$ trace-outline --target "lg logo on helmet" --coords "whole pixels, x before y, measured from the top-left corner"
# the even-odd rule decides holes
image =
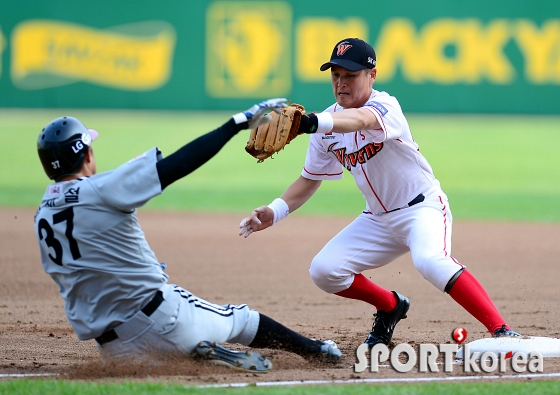
[[[86,133],[82,133],[81,140],[76,141],[76,143],[71,147],[72,151],[76,154],[80,153],[84,148],[84,147],[89,145],[90,142],[91,144],[92,139],[90,135]],[[60,165],[59,160],[58,160],[51,162],[52,169],[59,169]]]
[[[84,147],[82,141],[77,141],[75,145],[71,147],[74,153],[79,153]]]
[[[91,136],[87,133],[83,133],[81,136],[81,140],[76,141],[76,143],[72,148],[73,152],[77,154],[77,153],[81,152],[84,147],[84,145],[89,146],[92,140]]]

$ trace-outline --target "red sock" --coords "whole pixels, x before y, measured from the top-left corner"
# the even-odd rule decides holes
[[[485,290],[475,277],[465,269],[459,276],[449,292],[449,295],[468,312],[479,321],[493,334],[496,329],[500,328],[505,324],[507,329],[511,329],[505,322]]]
[[[360,300],[375,306],[378,310],[386,312],[393,310],[397,306],[397,301],[395,296],[392,292],[377,285],[361,274],[355,274],[353,283],[348,289],[335,293],[335,295],[352,299]]]

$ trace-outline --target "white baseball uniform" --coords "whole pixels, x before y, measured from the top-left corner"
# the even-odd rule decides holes
[[[442,291],[455,273],[464,267],[451,256],[452,217],[447,198],[434,175],[431,167],[420,151],[412,136],[406,119],[397,100],[389,94],[372,89],[371,97],[363,106],[375,115],[382,128],[377,130],[361,130],[349,133],[332,133],[311,135],[302,176],[314,180],[333,180],[342,179],[344,167],[352,174],[366,201],[366,208],[361,215],[338,234],[322,249],[312,261],[310,273],[314,283],[326,292],[335,293],[349,288],[355,275],[365,270],[384,266],[410,250],[415,266],[425,278]],[[328,112],[344,111],[337,103],[324,110]],[[424,195],[424,200],[418,203],[420,194]]]

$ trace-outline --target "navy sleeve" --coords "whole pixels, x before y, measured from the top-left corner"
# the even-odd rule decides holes
[[[248,127],[248,123],[237,124],[231,118],[228,122],[216,129],[201,136],[187,144],[169,156],[158,161],[156,166],[162,190],[166,188],[167,186],[191,173],[209,160],[235,135],[240,131]]]

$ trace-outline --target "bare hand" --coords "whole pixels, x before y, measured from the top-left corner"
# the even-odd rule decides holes
[[[254,232],[259,231],[270,227],[273,223],[274,212],[267,206],[261,206],[261,207],[254,209],[249,217],[244,218],[239,225],[240,229],[239,234],[241,236],[247,237]]]

